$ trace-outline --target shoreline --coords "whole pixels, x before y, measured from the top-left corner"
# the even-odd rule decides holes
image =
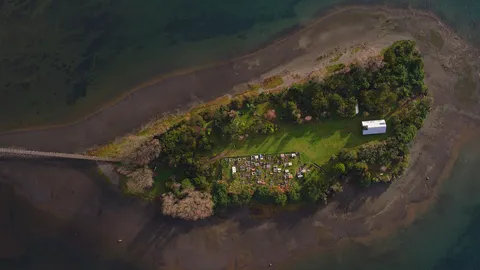
[[[251,57],[263,51],[280,44],[313,28],[325,20],[340,13],[354,10],[359,11],[371,10],[369,9],[391,12],[397,12],[408,11],[414,14],[418,13],[423,16],[436,20],[440,25],[451,33],[456,33],[453,29],[444,23],[437,15],[432,12],[408,8],[408,9],[389,7],[385,5],[347,5],[345,6],[334,6],[316,15],[312,18],[313,22],[303,27],[297,24],[292,27],[294,29],[286,29],[287,34],[279,38],[274,37],[272,41],[265,44],[260,44],[258,49],[253,49],[253,52],[247,53],[240,56],[227,60],[213,62],[202,66],[193,67],[174,71],[149,80],[121,93],[115,98],[105,102],[99,109],[76,120],[70,122],[50,125],[38,126],[8,130],[4,131],[0,131],[0,136],[14,133],[46,130],[72,126],[83,122],[97,115],[127,98],[131,95],[144,89],[155,85],[167,79],[196,72],[205,69],[219,66]],[[143,123],[139,123],[140,126],[152,120],[148,120]]]

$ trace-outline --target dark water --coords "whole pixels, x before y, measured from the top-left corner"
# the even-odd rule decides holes
[[[332,7],[349,3],[356,4],[383,4],[407,6],[433,10],[465,36],[476,42],[480,41],[480,31],[477,31],[480,11],[479,2],[474,0],[252,0],[233,1],[217,0],[196,1],[192,0],[146,0],[140,1],[114,0],[23,0],[9,1],[3,0],[0,4],[0,128],[9,128],[40,124],[48,124],[64,120],[69,120],[92,111],[106,101],[140,83],[159,75],[183,68],[200,65],[242,54],[252,50],[294,27],[302,25]]]
[[[480,165],[480,144],[476,142],[465,146],[454,167],[451,176],[442,186],[435,204],[429,212],[415,221],[411,226],[400,230],[391,238],[379,240],[371,246],[351,245],[300,259],[285,269],[312,269],[389,269],[393,270],[412,269],[456,270],[465,269],[480,269],[480,258],[477,254],[480,249],[480,197],[478,193],[480,186],[480,178],[478,174],[478,165]]]

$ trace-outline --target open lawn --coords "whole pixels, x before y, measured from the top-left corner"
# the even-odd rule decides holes
[[[290,124],[281,124],[278,131],[274,134],[264,136],[258,135],[254,138],[230,146],[224,150],[229,151],[229,156],[236,156],[249,155],[258,153],[267,154],[273,154],[285,152],[300,152],[302,160],[307,163],[314,162],[321,164],[327,162],[332,155],[337,153],[344,148],[354,148],[371,141],[383,140],[387,138],[387,134],[363,136],[361,133],[361,126],[360,122],[365,119],[359,117],[351,119],[335,119],[324,121],[320,123]]]

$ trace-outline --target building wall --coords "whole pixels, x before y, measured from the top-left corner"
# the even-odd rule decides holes
[[[384,126],[386,127],[378,127],[370,128],[367,130],[361,130],[363,131],[363,135],[380,134],[386,133],[386,128],[388,127]]]

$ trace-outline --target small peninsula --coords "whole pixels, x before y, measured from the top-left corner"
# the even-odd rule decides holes
[[[348,182],[364,189],[377,182],[388,183],[401,176],[408,165],[409,155],[409,144],[415,137],[430,109],[431,103],[424,80],[423,62],[413,40],[401,40],[382,50],[381,55],[347,65],[337,64],[326,68],[328,73],[322,78],[310,78],[284,89],[269,91],[250,91],[232,98],[228,103],[199,107],[186,114],[163,120],[164,130],[132,150],[118,170],[124,177],[120,183],[125,194],[139,196],[147,200],[161,198],[163,214],[189,220],[201,219],[212,215],[216,210],[232,206],[249,205],[253,200],[257,203],[284,205],[288,204],[325,202]],[[362,134],[362,121],[384,119],[387,127],[381,134],[367,135]]]

